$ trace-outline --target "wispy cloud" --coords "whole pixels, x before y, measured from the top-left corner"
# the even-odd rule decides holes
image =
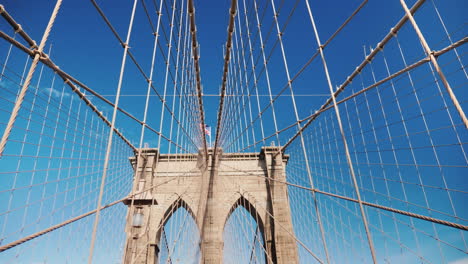
[[[71,94],[67,92],[64,91],[60,91],[56,89],[52,88],[46,88],[42,90],[44,91],[43,92],[48,95],[50,94],[52,96],[58,98],[64,98],[71,97]]]
[[[14,102],[17,94],[20,88],[21,87],[19,87],[8,81],[2,80],[0,82],[0,97],[7,100],[12,101]]]

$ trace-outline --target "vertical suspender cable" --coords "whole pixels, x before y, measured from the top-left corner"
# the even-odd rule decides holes
[[[342,123],[338,106],[336,101],[335,92],[334,92],[324,54],[323,49],[318,33],[314,18],[313,17],[308,0],[306,0],[307,7],[319,49],[329,88],[336,115],[337,120],[340,130],[343,142],[345,152],[354,187],[359,205],[363,223],[365,228],[367,238],[373,261],[375,264],[377,261],[375,250],[370,231],[369,226],[360,193],[359,188],[353,166],[345,134]]]
[[[304,137],[301,131],[301,126],[299,120],[299,116],[296,103],[290,75],[283,43],[282,38],[282,33],[279,26],[278,18],[278,14],[275,7],[274,0],[271,0],[274,15],[274,19],[276,26],[277,31],[284,65],[288,81],[288,86],[291,94],[291,98],[295,116],[297,123],[297,127],[301,141],[301,147],[304,159],[309,182],[313,189],[315,185],[312,176],[312,175],[309,163],[309,159],[305,145]],[[314,209],[317,215],[317,218],[321,235],[321,238],[327,263],[330,262],[326,240],[325,236],[325,232],[323,227],[322,218],[319,208],[318,201],[315,192],[311,192],[314,203]],[[281,155],[283,153],[279,152],[277,154]],[[308,3],[308,1],[305,2]]]
[[[205,134],[204,129],[205,131],[205,122],[203,104],[202,92],[200,72],[198,46],[196,33],[195,16],[195,12],[193,2],[193,0],[188,0],[188,11],[190,18],[190,30],[192,38],[192,51],[195,67],[197,93],[198,97],[198,101],[200,116],[201,132],[203,140],[203,146],[206,160],[208,158],[207,145]]]
[[[177,49],[176,47],[177,54],[176,57],[177,57],[176,61],[175,70],[175,77],[173,91],[172,105],[172,109],[171,111],[175,114],[176,99],[177,95],[176,93],[179,88],[178,85],[180,82],[179,78],[181,79],[183,78],[178,76],[180,75],[184,75],[182,71],[179,75],[180,61],[180,47],[182,40],[182,25],[184,6],[184,1],[183,0],[181,5],[180,3],[180,6],[179,23]],[[172,139],[173,133],[173,128],[174,118],[171,119],[170,127],[170,131],[169,138]],[[182,64],[185,57],[185,48],[183,53],[182,51]],[[171,154],[171,145],[168,146],[168,151],[167,153]],[[186,36],[185,33],[183,39],[185,45]],[[179,107],[179,111],[180,113],[180,109]]]
[[[265,46],[261,30],[262,22],[259,18],[258,11],[257,1],[255,0],[254,1],[254,7],[257,24],[258,30],[258,35],[260,42],[260,48],[262,55],[265,72],[265,76],[267,85],[268,93],[269,100],[272,108],[272,115],[275,131],[276,131],[280,130],[278,128],[275,108],[274,105],[273,101],[274,102],[271,89],[270,77],[267,64],[268,64],[268,61],[265,52]],[[282,145],[281,144],[281,140],[280,142],[279,134],[275,134],[278,146]],[[260,117],[262,114],[262,112],[259,112]],[[255,82],[255,86],[258,86],[257,85]],[[254,67],[254,65],[251,66]],[[255,69],[252,70],[255,71]],[[257,87],[255,88],[258,89]]]
[[[142,160],[141,156],[144,138],[147,116],[149,104],[149,100],[151,91],[152,81],[154,70],[155,61],[157,49],[157,46],[159,38],[159,32],[161,19],[161,15],[162,5],[164,0],[161,0],[159,8],[158,16],[157,27],[155,32],[153,32],[154,36],[154,40],[150,72],[149,79],[147,80],[148,84],[145,104],[144,115],[142,122],[141,130],[140,135],[140,139],[137,156],[134,177],[134,183],[132,189],[132,194],[134,194],[137,190],[138,183],[139,179],[138,170],[140,168]],[[131,221],[130,217],[133,217],[134,203],[135,199],[132,199],[130,205],[128,209],[127,222]]]
[[[101,206],[104,190],[107,171],[112,145],[112,141],[117,113],[117,109],[120,97],[120,93],[122,84],[128,50],[130,38],[131,33],[136,9],[138,0],[134,0],[134,2],[130,20],[128,30],[126,42],[124,44],[124,50],[121,67],[119,79],[117,89],[116,96],[110,130],[107,145],[107,149],[104,164],[97,206],[96,214],[94,222],[92,235],[90,249],[88,259],[88,264],[92,263],[93,254],[99,221]],[[93,0],[92,0],[93,4],[97,3]]]
[[[251,38],[251,34],[249,28],[249,21],[247,13],[247,9],[246,5],[245,0],[243,0],[244,13],[246,28],[249,47],[249,56],[251,60],[252,70],[253,82],[257,104],[257,109],[259,113],[260,123],[260,128],[262,137],[263,145],[266,146],[264,128],[262,115],[260,115],[261,111],[260,107],[259,92],[257,84],[257,76],[255,70],[255,65],[253,55],[253,51]]]
[[[172,48],[173,32],[174,25],[174,21],[176,6],[176,0],[173,1],[171,20],[170,29],[170,34],[168,46],[168,50],[166,68],[165,78],[162,103],[161,107],[161,111],[160,122],[159,130],[161,133],[163,126],[164,122],[164,113],[165,113],[164,109],[166,102],[167,89],[167,85],[170,68],[170,61]],[[157,146],[159,150],[161,147],[161,136],[159,136]]]
[[[227,78],[231,52],[232,44],[232,36],[234,29],[234,19],[236,15],[237,10],[237,0],[231,0],[230,16],[228,30],[228,35],[226,43],[226,48],[223,73],[221,90],[220,101],[218,112],[217,123],[215,142],[214,152],[216,156],[216,154],[220,139],[220,135],[219,134],[223,120],[222,117],[224,103],[226,91]]]
[[[5,72],[6,67],[8,63],[9,57],[10,57],[13,46],[13,43],[11,43],[9,48],[8,51],[7,55],[5,59],[5,62],[3,64],[2,70],[0,74],[0,81],[2,80]],[[16,37],[17,32],[16,31],[13,37],[14,40]]]

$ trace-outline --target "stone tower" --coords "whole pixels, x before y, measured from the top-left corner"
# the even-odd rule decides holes
[[[286,182],[285,167],[288,160],[288,155],[277,154],[280,147],[263,147],[260,153],[220,153],[214,155],[213,150],[209,149],[207,159],[201,154],[160,154],[157,149],[144,149],[138,163],[135,157],[130,159],[135,170],[134,189],[136,193],[148,190],[124,202],[128,205],[134,203],[132,210],[137,210],[143,219],[142,226],[136,228],[132,224],[132,217],[128,217],[129,221],[126,226],[127,238],[124,259],[125,263],[157,263],[161,234],[161,228],[167,220],[172,208],[184,206],[194,218],[201,233],[201,263],[218,264],[223,262],[223,234],[224,226],[230,214],[238,205],[242,205],[252,214],[264,236],[263,240],[269,257],[264,259],[269,263],[298,263],[296,242],[292,235],[293,231],[286,184],[280,182]],[[128,211],[129,216],[133,216],[135,212]]]

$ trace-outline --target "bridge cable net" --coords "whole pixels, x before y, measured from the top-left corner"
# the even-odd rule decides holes
[[[327,5],[308,1],[254,1],[238,1],[231,46],[226,44],[227,77],[225,90],[221,90],[222,110],[217,138],[219,146],[226,152],[253,152],[261,146],[277,145],[289,159],[286,168],[287,180],[274,183],[287,185],[295,237],[301,263],[448,263],[465,259],[467,252],[466,236],[467,224],[464,205],[467,188],[462,179],[467,170],[466,144],[463,139],[467,137],[466,106],[466,73],[463,50],[467,41],[464,22],[449,24],[440,9],[454,3],[430,1],[407,1],[396,1],[388,6],[371,2],[347,3],[345,15],[327,11]],[[242,221],[230,220],[225,228],[224,247],[234,248],[224,252],[225,256],[251,244],[251,262],[257,263],[254,257],[261,243],[253,247],[256,235],[255,226],[236,249],[236,244],[245,228],[237,222],[250,222],[248,212]],[[384,22],[375,18],[375,13],[394,17],[376,36],[366,35],[360,20],[367,19],[378,27]],[[231,169],[247,174],[241,165]],[[233,182],[234,188],[242,188],[241,184]],[[323,23],[331,23],[334,27],[326,27]]]
[[[465,65],[466,24],[450,16],[455,4],[450,1],[404,1],[339,3],[341,10],[316,1],[239,0],[230,2],[225,12],[228,23],[227,41],[223,49],[224,66],[214,147],[228,153],[257,152],[263,147],[274,145],[282,150],[276,154],[288,157],[285,182],[256,175],[260,179],[287,186],[293,229],[288,235],[296,241],[300,263],[449,263],[466,259],[467,212],[464,206],[468,190],[462,176],[467,174],[468,160],[466,154],[467,123],[465,115],[467,75]],[[0,220],[2,227],[0,257],[8,262],[121,262],[126,246],[125,227],[141,210],[136,202],[140,194],[165,190],[164,182],[155,184],[142,181],[142,173],[133,168],[143,168],[150,148],[158,148],[170,162],[205,162],[208,153],[197,40],[193,1],[147,1],[123,3],[122,13],[114,13],[109,3],[93,1],[87,4],[96,23],[108,36],[107,43],[95,43],[92,49],[119,60],[95,61],[105,70],[77,79],[65,71],[71,64],[59,68],[53,59],[56,52],[60,36],[53,33],[57,25],[52,26],[50,38],[41,50],[28,32],[26,23],[8,13],[8,6],[2,9],[0,98],[1,102],[0,129],[4,131],[0,164],[2,174]],[[271,263],[275,257],[270,255],[260,219],[254,210],[267,210],[235,180],[226,180],[225,189],[237,190],[240,197],[234,204],[224,227],[224,263]],[[197,199],[183,192],[167,197],[167,201],[174,201],[157,227],[160,263],[197,261],[201,258],[198,213],[188,206]],[[240,165],[230,167],[221,161],[219,166],[247,176],[249,172]],[[130,257],[129,264],[145,254],[146,250],[135,250]],[[70,11],[65,2],[58,12],[58,21]],[[273,215],[268,215],[276,225],[287,230]],[[148,228],[138,234],[153,237]],[[26,85],[27,75],[32,71],[30,83]],[[362,23],[373,23],[367,31]],[[184,178],[171,176],[167,182]],[[144,94],[138,99],[127,95]],[[24,99],[18,100],[23,89]]]
[[[104,69],[80,80],[57,65],[53,54],[64,50],[59,47],[61,29],[54,30],[63,17],[69,15],[74,3],[62,3],[58,0],[49,30],[51,34],[40,50],[30,33],[34,27],[21,17],[14,17],[17,6],[2,6],[1,48],[2,56],[0,83],[1,117],[0,127],[3,133],[1,160],[1,236],[0,240],[1,260],[10,263],[36,262],[69,263],[96,263],[121,262],[125,248],[125,224],[138,209],[133,203],[133,198],[145,191],[156,190],[160,185],[147,185],[145,190],[134,188],[134,168],[129,158],[138,156],[137,163],[145,159],[142,154],[147,148],[158,148],[163,153],[188,154],[206,153],[206,140],[203,133],[203,106],[199,97],[201,90],[197,47],[192,48],[192,35],[187,1],[148,2],[136,1],[122,7],[126,16],[107,16],[111,5],[92,1],[83,5],[90,10],[90,15],[109,36],[106,45],[113,48],[98,51],[122,59],[98,65]],[[197,257],[198,227],[185,217],[194,218],[181,208],[166,223],[163,229],[172,231],[165,238],[169,259],[174,255],[180,256],[184,246],[194,248],[190,256]],[[142,101],[129,100],[125,95],[140,92],[145,95]],[[141,49],[131,47],[134,40],[148,42]],[[24,91],[24,99],[18,100],[19,91]],[[27,85],[28,71],[32,78]],[[99,80],[114,80],[105,84]],[[103,84],[110,88],[102,89]]]

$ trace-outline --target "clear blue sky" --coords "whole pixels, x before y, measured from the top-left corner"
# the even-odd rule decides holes
[[[53,45],[52,56],[56,64],[101,94],[115,94],[116,85],[120,66],[122,49],[92,5],[89,1],[64,1],[63,5],[48,43]],[[399,1],[371,1],[338,37],[326,52],[333,85],[340,85],[363,58],[363,46],[374,47],[403,14]],[[229,1],[212,1],[208,3],[195,0],[197,25],[200,48],[201,75],[205,94],[218,94],[221,83],[223,60],[223,46],[226,42]],[[302,0],[297,12],[287,29],[284,37],[289,66],[292,76],[298,70],[316,49],[316,44]],[[4,1],[4,5],[32,37],[39,42],[54,4],[54,1]],[[360,1],[337,1],[332,4],[318,1],[312,3],[322,43],[333,33],[358,5]],[[152,42],[148,35],[150,31],[146,18],[140,4],[130,45],[138,60],[148,73]],[[313,71],[308,71],[297,82],[295,89],[297,94],[329,94],[321,66],[316,59],[312,66]],[[121,37],[125,38],[132,2],[128,1],[120,3],[101,1],[99,3]],[[454,0],[447,4],[437,4],[450,31],[456,30],[463,22],[463,10],[466,3],[460,0]],[[144,94],[146,87],[132,66],[128,66],[122,94]],[[300,117],[304,117],[317,109],[324,102],[325,98],[319,97],[298,98]],[[272,66],[273,94],[284,86],[284,71],[280,57],[274,57],[271,65],[277,65],[278,70]],[[204,101],[208,125],[216,126],[216,115],[219,97],[205,97]],[[125,98],[121,101],[122,107],[141,119],[143,98]],[[435,30],[428,36],[429,44],[436,49],[442,34],[438,24],[434,22]],[[280,112],[281,128],[291,123],[294,119],[282,117]],[[428,6],[421,13],[427,11],[429,19],[435,19],[433,12]],[[279,107],[290,103],[290,98],[279,101]],[[411,47],[420,56],[423,50],[417,47]],[[430,28],[431,24],[421,23],[422,29]],[[267,12],[268,27],[271,22],[271,14]],[[289,12],[292,2],[284,7]],[[285,20],[286,14],[280,17],[280,23]],[[266,94],[266,87],[261,87],[261,92]],[[264,35],[270,29],[265,26]],[[167,15],[162,20],[167,24]],[[427,16],[420,16],[424,22]],[[410,7],[413,1],[407,1]],[[129,136],[138,138],[138,134]],[[273,43],[271,37],[268,45]],[[155,113],[154,118],[160,118]],[[275,56],[280,56],[278,51]]]

